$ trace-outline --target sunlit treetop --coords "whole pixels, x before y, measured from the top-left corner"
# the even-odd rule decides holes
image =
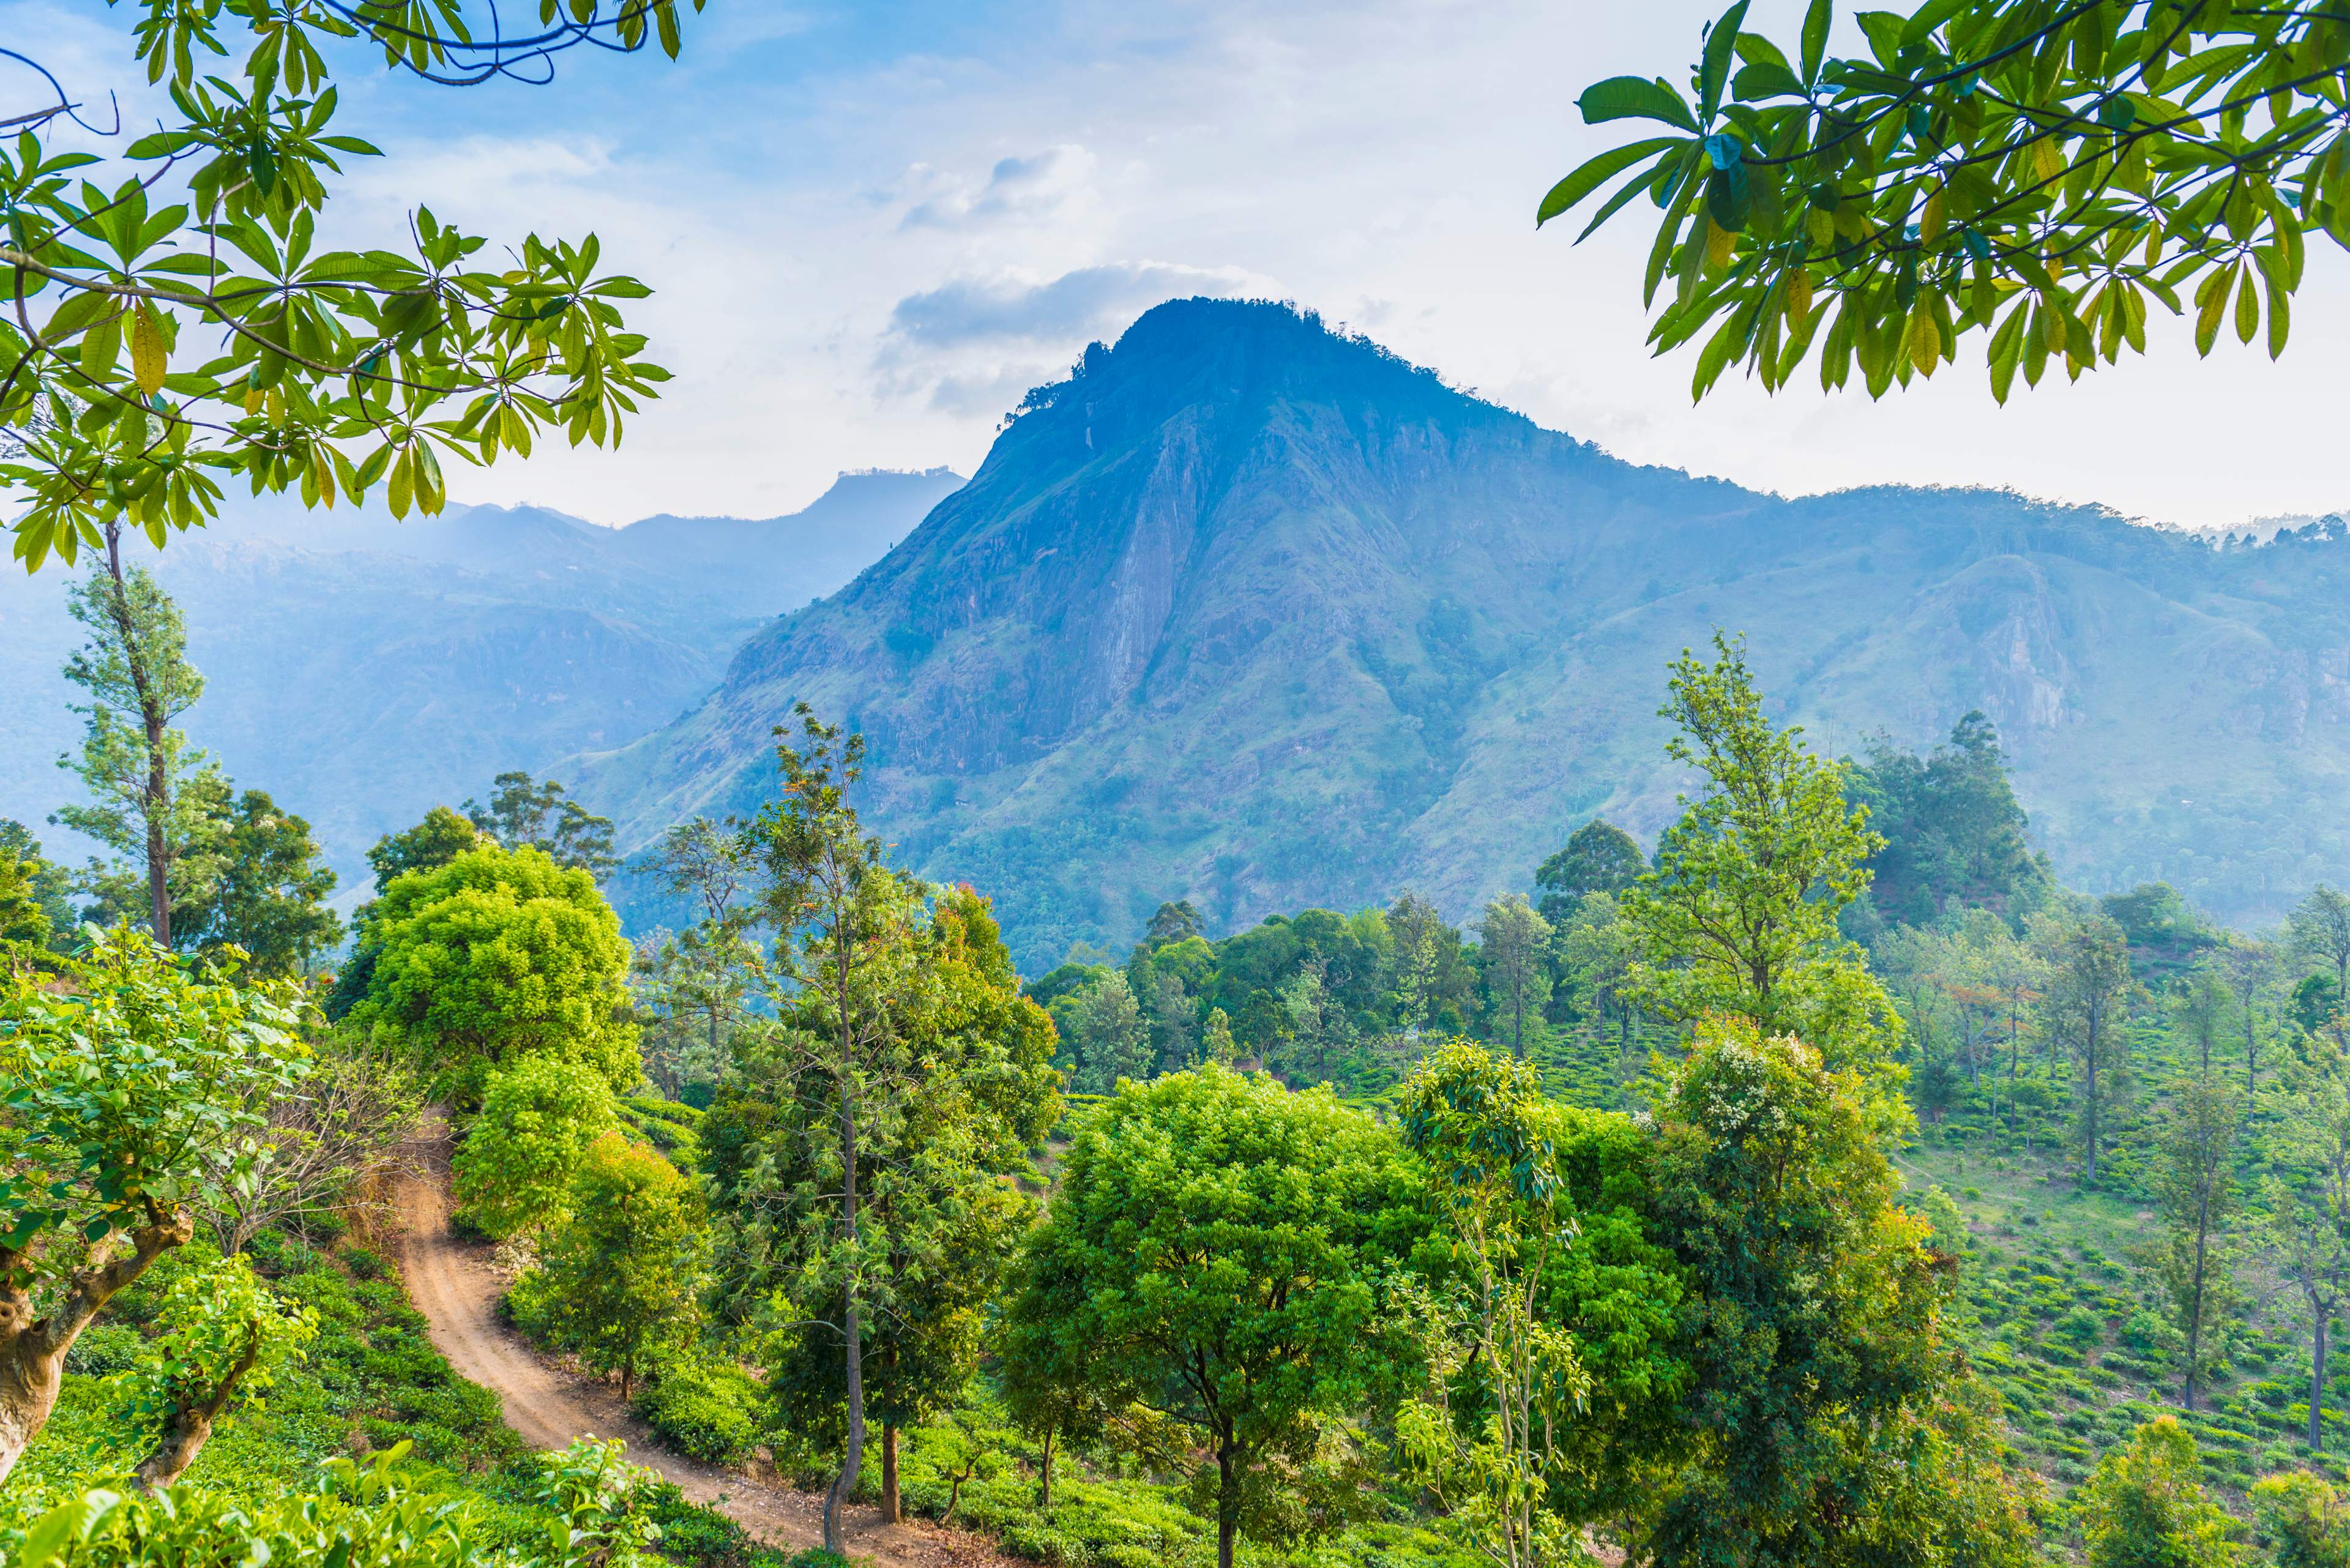
[[[121,0],[135,13],[136,59],[168,93],[173,115],[109,158],[46,143],[71,125],[103,137],[121,133],[31,57],[0,47],[0,495],[18,560],[34,570],[53,555],[68,562],[127,525],[156,543],[215,515],[226,484],[299,493],[307,505],[360,500],[380,486],[396,517],[444,504],[443,457],[487,464],[506,452],[527,456],[536,431],[556,428],[573,444],[618,442],[627,416],[667,378],[624,324],[619,303],[649,294],[640,282],[598,271],[598,241],[528,237],[500,250],[415,206],[400,249],[335,250],[324,229],[329,179],[376,147],[331,128],[338,104],[326,53],[372,43],[389,67],[442,85],[551,80],[557,54],[579,47],[678,53],[682,0],[542,0],[527,26],[484,0]]]
[[[1734,363],[1775,391],[1816,348],[1823,388],[1844,387],[1856,364],[1872,397],[1952,359],[1962,333],[1985,332],[1992,392],[2003,402],[2019,368],[2033,385],[2054,360],[2072,377],[2145,346],[2150,305],[2191,319],[2198,351],[2208,354],[2223,327],[2281,354],[2310,233],[2347,244],[2350,7],[2296,0],[1930,0],[1911,14],[1860,12],[1866,57],[1828,57],[1832,0],[1814,0],[1792,49],[1742,28],[1743,0],[1706,30],[1686,96],[1664,78],[1619,77],[1590,86],[1577,101],[1587,122],[1648,119],[1670,130],[1596,156],[1560,182],[1539,204],[1538,225],[1608,190],[1584,235],[1644,195],[1661,215],[1643,284],[1658,353],[1699,342],[1692,389],[1700,399]]]

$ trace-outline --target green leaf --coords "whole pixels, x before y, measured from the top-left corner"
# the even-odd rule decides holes
[[[2007,399],[2021,354],[2022,328],[2028,314],[2028,306],[2020,302],[1993,333],[1989,348],[1989,358],[1992,390],[1996,400],[2003,405]]]
[[[1537,228],[1571,209],[1613,175],[1653,154],[1684,145],[1681,138],[1654,138],[1616,148],[1590,159],[1555,184],[1539,204],[1536,220]]]
[[[1803,97],[1807,95],[1804,83],[1784,64],[1764,61],[1746,66],[1733,78],[1732,89],[1734,97],[1742,101],[1756,101],[1780,97]]]
[[[81,338],[79,363],[82,373],[92,380],[102,380],[111,373],[120,348],[122,337],[122,314],[119,311],[93,324]]]
[[[1929,0],[1903,25],[1899,38],[1900,47],[1905,47],[1924,42],[1936,30],[1972,2],[1972,0]]]
[[[1859,12],[1855,19],[1867,39],[1879,64],[1889,70],[1895,67],[1908,20],[1895,12]]]
[[[1806,84],[1817,82],[1833,17],[1833,0],[1811,0],[1801,32],[1802,78]]]
[[[1743,163],[1733,161],[1727,166],[1715,169],[1707,180],[1707,207],[1716,225],[1723,230],[1737,234],[1745,227],[1750,209],[1748,178]]]
[[[1692,402],[1703,400],[1743,340],[1740,312],[1733,311],[1707,342],[1700,353],[1692,380]]]
[[[2280,286],[2274,279],[2264,276],[2268,307],[2268,325],[2267,346],[2272,360],[2280,358],[2290,331],[2290,294]]]
[[[1575,102],[1586,123],[1596,124],[1625,118],[1642,118],[1660,120],[1695,133],[1699,128],[1685,101],[1662,78],[1649,79],[1623,75],[1588,86]]]
[[[1736,0],[1707,36],[1700,71],[1700,119],[1710,121],[1721,100],[1738,34],[1749,0]]]
[[[86,1513],[86,1503],[78,1498],[67,1501],[43,1514],[27,1531],[16,1558],[16,1568],[43,1568],[78,1531]]]

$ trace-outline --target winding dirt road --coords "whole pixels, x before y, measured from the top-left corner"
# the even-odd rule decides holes
[[[427,1120],[398,1192],[403,1229],[400,1258],[409,1296],[428,1321],[431,1338],[459,1375],[496,1393],[509,1425],[536,1449],[558,1449],[585,1435],[623,1438],[630,1459],[675,1482],[692,1501],[714,1506],[763,1542],[790,1550],[821,1543],[821,1497],[688,1460],[660,1447],[611,1389],[549,1366],[515,1336],[495,1314],[500,1284],[479,1249],[456,1241],[448,1230],[449,1128],[437,1112]],[[853,1556],[871,1559],[878,1568],[1030,1568],[980,1538],[919,1521],[884,1526],[872,1508],[852,1510],[847,1542]]]

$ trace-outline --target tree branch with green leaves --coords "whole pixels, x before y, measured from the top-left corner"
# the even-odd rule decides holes
[[[1687,96],[1664,78],[1618,77],[1590,86],[1577,100],[1586,123],[1646,119],[1669,130],[1601,152],[1559,182],[1538,206],[1539,226],[1608,190],[1578,240],[1644,195],[1660,216],[1643,280],[1657,353],[1699,344],[1692,385],[1700,400],[1736,364],[1774,391],[1816,350],[1823,389],[1845,387],[1856,365],[1872,398],[1954,359],[1960,336],[1984,333],[1993,395],[2004,402],[2018,370],[2034,386],[2054,362],[2074,378],[2145,347],[2150,306],[2191,317],[2198,352],[2208,355],[2225,327],[2281,355],[2311,233],[2350,246],[2350,11],[2283,0],[1929,0],[1910,14],[1859,12],[1867,57],[1831,57],[1832,0],[1813,0],[1792,51],[1742,26],[1743,0],[1707,29]]]
[[[618,444],[625,421],[667,377],[623,320],[619,304],[650,293],[637,279],[600,271],[598,240],[526,237],[496,265],[475,260],[489,243],[414,207],[404,248],[331,249],[319,226],[341,159],[380,155],[369,141],[330,130],[338,99],[320,44],[370,39],[392,67],[452,86],[504,76],[543,80],[557,51],[582,45],[679,53],[681,0],[542,0],[537,33],[475,39],[463,0],[137,0],[136,57],[172,101],[175,119],[128,145],[106,183],[81,172],[109,161],[43,144],[42,134],[63,116],[87,127],[65,95],[0,119],[19,129],[0,162],[0,495],[17,504],[14,556],[28,568],[101,545],[108,525],[137,525],[156,544],[216,515],[226,483],[242,480],[254,493],[296,491],[310,507],[380,492],[395,515],[438,513],[447,498],[442,457],[484,464],[530,452],[538,432],[559,430],[571,443]],[[241,69],[213,75],[199,66],[243,54]]]

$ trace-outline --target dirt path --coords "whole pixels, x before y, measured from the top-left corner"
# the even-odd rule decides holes
[[[791,1550],[821,1543],[821,1497],[691,1461],[661,1449],[610,1388],[546,1364],[498,1319],[494,1307],[501,1285],[479,1249],[452,1239],[447,1226],[448,1127],[436,1113],[426,1124],[399,1194],[403,1230],[400,1259],[410,1297],[428,1321],[431,1338],[459,1375],[496,1393],[509,1425],[536,1449],[558,1449],[584,1435],[623,1438],[630,1459],[676,1483],[691,1500],[715,1507],[764,1543]],[[917,1520],[885,1527],[874,1509],[859,1507],[851,1511],[847,1542],[851,1553],[884,1568],[1030,1568],[978,1538]]]

